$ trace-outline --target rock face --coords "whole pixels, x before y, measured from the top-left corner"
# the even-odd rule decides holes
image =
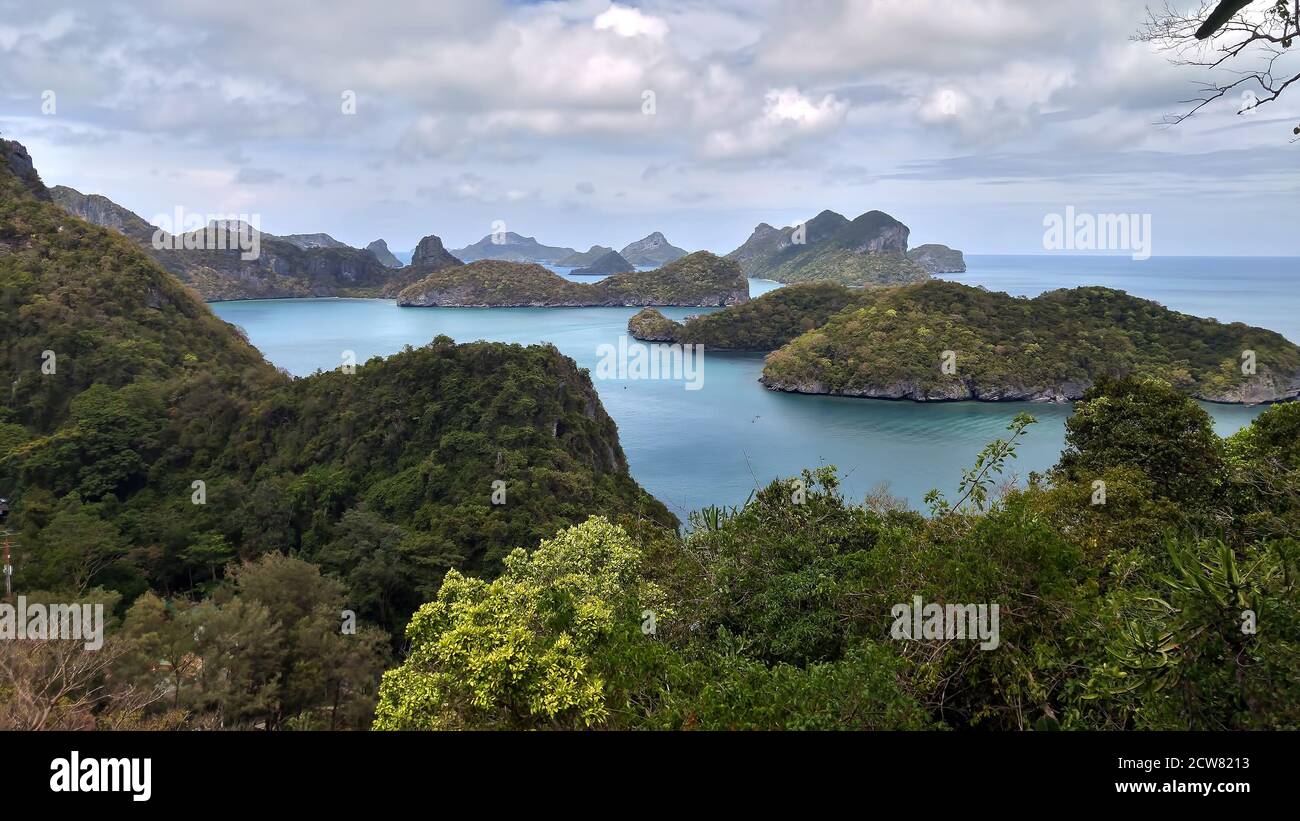
[[[462,266],[450,266],[423,278],[400,292],[397,304],[412,307],[590,307],[641,306],[724,306],[748,302],[748,283],[737,265],[707,252],[698,252],[655,270],[612,275],[596,283],[578,283],[570,281],[539,265],[492,260],[482,260]]]
[[[403,263],[390,251],[385,241],[381,238],[374,241],[367,245],[365,250],[369,252],[384,266],[390,268],[398,268],[403,267]]]
[[[686,256],[688,252],[670,244],[661,232],[655,231],[646,237],[628,245],[620,251],[621,256],[634,266],[661,266]]]
[[[907,252],[908,258],[917,263],[930,274],[949,273],[965,273],[966,267],[962,252],[941,244],[927,244],[916,247]]]
[[[489,234],[474,244],[452,251],[455,257],[465,262],[469,262],[488,259],[521,262],[556,263],[577,253],[575,249],[564,247],[556,247],[541,245],[534,237],[525,237],[513,232],[506,232],[499,234]]]
[[[573,254],[558,261],[554,264],[559,267],[566,267],[575,268],[589,266],[604,255],[613,251],[614,249],[598,245],[593,245],[588,251]]]
[[[431,272],[452,265],[459,265],[463,262],[454,255],[446,251],[440,238],[435,235],[429,235],[421,239],[413,253],[410,268]]]
[[[785,392],[859,398],[866,398],[922,402],[965,401],[970,400],[990,402],[1003,401],[1066,402],[1079,400],[1092,382],[1069,382],[1058,385],[1031,387],[1009,385],[981,386],[973,380],[954,377],[951,382],[935,385],[921,385],[911,381],[902,381],[888,384],[833,388],[819,381],[794,381],[771,377],[765,374],[759,381],[768,389]]]
[[[214,230],[175,235],[160,233],[142,217],[100,195],[88,195],[59,185],[51,198],[70,214],[118,232],[138,242],[158,262],[208,301],[249,299],[342,296],[364,297],[379,296],[394,274],[368,252],[343,245],[325,235],[299,235],[296,241],[257,231],[257,258],[245,259],[233,235],[243,227],[232,224],[213,226]],[[324,238],[336,244],[327,246],[316,239],[306,240],[302,237]],[[155,248],[154,237],[157,232],[165,248]],[[253,228],[244,236],[251,240]]]
[[[44,185],[25,146],[15,141],[0,139],[0,165],[15,176],[23,185],[27,191],[43,201],[51,201],[51,195]]]
[[[740,263],[747,276],[771,279],[785,283],[831,281],[853,286],[906,284],[926,279],[928,274],[922,266],[907,257],[909,230],[906,225],[881,211],[869,211],[852,220],[827,209],[801,225],[777,229],[765,223],[759,225],[748,240],[727,256]]]
[[[412,264],[391,271],[390,277],[378,294],[381,298],[397,298],[403,289],[434,273],[450,267],[463,266],[462,261],[446,251],[440,238],[435,235],[429,235],[421,239],[412,255]]]
[[[1194,394],[1195,398],[1214,403],[1255,405],[1300,399],[1300,372],[1288,378],[1275,373],[1257,373],[1239,384],[1230,388],[1198,392]]]
[[[610,251],[599,258],[590,265],[575,269],[570,273],[588,275],[607,275],[630,272],[635,270],[635,266],[617,252]]]
[[[87,195],[66,186],[56,186],[50,189],[50,194],[54,202],[71,214],[94,224],[109,228],[138,241],[150,242],[155,231],[155,227],[131,211],[100,195]]]

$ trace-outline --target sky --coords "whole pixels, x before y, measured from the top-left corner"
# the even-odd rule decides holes
[[[910,226],[912,245],[938,241],[971,253],[1044,253],[1044,219],[1064,212],[1149,214],[1154,255],[1300,255],[1300,145],[1290,131],[1300,120],[1300,91],[1244,116],[1233,96],[1175,127],[1161,124],[1208,76],[1132,39],[1147,15],[1142,0],[1079,2],[1028,0],[691,0],[516,2],[473,0],[334,2],[327,0],[140,0],[131,3],[0,0],[0,134],[27,144],[45,181],[107,196],[150,220],[173,212],[253,215],[273,234],[325,232],[354,246],[382,237],[399,252],[431,233],[456,249],[501,228],[559,246],[624,245],[659,229],[677,246],[726,253],[742,243],[759,222],[791,226],[829,208],[850,217],[878,208]]]

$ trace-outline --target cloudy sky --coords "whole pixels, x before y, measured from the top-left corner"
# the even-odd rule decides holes
[[[489,234],[495,222],[555,246],[623,245],[657,229],[686,249],[732,250],[761,222],[792,225],[828,207],[851,217],[874,207],[909,224],[913,243],[944,242],[974,253],[1041,253],[1044,216],[1072,205],[1081,212],[1152,214],[1154,254],[1300,254],[1300,145],[1289,138],[1300,117],[1300,90],[1245,117],[1232,97],[1173,129],[1157,124],[1206,77],[1130,39],[1145,18],[1145,0],[1078,2],[1027,0],[689,0],[518,2],[487,0],[394,0],[346,3],[323,0],[140,0],[131,3],[0,0],[0,133],[28,145],[46,182],[106,195],[147,218],[174,211],[257,214],[270,233],[326,232],[354,245],[382,237],[398,251],[434,232],[455,248]]]

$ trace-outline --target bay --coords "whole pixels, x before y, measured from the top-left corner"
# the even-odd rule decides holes
[[[1008,472],[1021,477],[1054,465],[1062,447],[1070,406],[1035,403],[917,403],[791,395],[767,391],[758,384],[764,357],[756,354],[705,353],[702,388],[687,391],[685,381],[601,379],[596,374],[603,344],[617,345],[635,308],[399,308],[393,300],[299,299],[212,303],[216,315],[239,326],[271,362],[298,376],[341,365],[345,351],[356,352],[357,362],[425,344],[442,333],[460,342],[483,340],[525,344],[548,342],[589,370],[606,409],[616,421],[633,477],[680,516],[706,505],[737,505],[772,478],[796,476],[802,469],[834,464],[842,471],[845,495],[858,500],[887,481],[889,491],[921,510],[923,497],[932,487],[953,495],[962,472],[986,443],[1002,435],[1014,414],[1025,409],[1037,417]],[[1155,258],[1141,262],[1115,257],[970,257],[966,274],[944,275],[958,281],[1024,296],[1088,283],[1120,288],[1184,312],[1261,325],[1300,340],[1300,261],[1290,258]],[[1205,404],[1224,436],[1249,423],[1263,408]],[[711,310],[679,308],[662,310],[674,319]],[[751,295],[780,287],[774,283],[751,279]]]

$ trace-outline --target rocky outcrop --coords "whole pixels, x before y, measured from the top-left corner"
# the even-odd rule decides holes
[[[803,224],[778,229],[762,222],[747,241],[727,256],[739,262],[748,276],[789,283],[827,281],[853,286],[898,285],[921,281],[929,277],[925,269],[907,256],[908,226],[881,211],[869,211],[852,220],[827,209]]]
[[[42,201],[51,201],[51,196],[43,183],[25,146],[15,141],[0,139],[0,165],[15,176],[23,185],[25,189]]]
[[[1258,405],[1300,399],[1300,373],[1285,377],[1265,369],[1230,388],[1197,392],[1194,397],[1212,403]]]
[[[677,342],[683,326],[679,323],[669,319],[656,309],[651,307],[646,307],[629,319],[627,327],[629,335],[633,338],[641,341],[670,343]]]
[[[421,239],[413,253],[411,264],[400,268],[391,270],[390,277],[378,294],[381,298],[397,298],[402,290],[426,277],[450,267],[462,266],[464,263],[452,254],[446,251],[440,238],[435,235],[429,235]]]
[[[440,238],[435,235],[428,235],[421,239],[414,250],[410,267],[416,270],[432,272],[449,266],[462,264],[462,260],[445,250]]]
[[[688,252],[680,248],[671,245],[661,232],[656,231],[642,239],[629,244],[620,251],[621,256],[634,266],[662,266],[686,256]]]
[[[384,239],[380,238],[367,245],[365,250],[372,254],[383,266],[390,268],[398,268],[403,267],[403,263],[390,251]]]
[[[967,270],[962,252],[941,244],[924,244],[908,251],[907,256],[931,274],[950,273],[963,273]]]

